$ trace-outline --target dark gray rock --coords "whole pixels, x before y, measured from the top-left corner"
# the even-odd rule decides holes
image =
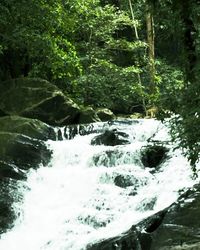
[[[128,175],[127,176],[121,175],[119,175],[115,177],[114,182],[115,185],[122,188],[126,188],[127,187],[136,185],[137,181],[137,179],[133,177]]]
[[[26,169],[34,168],[38,167],[41,163],[45,165],[48,163],[51,157],[51,153],[47,148],[44,142],[19,134],[16,133],[0,132],[0,161],[10,164],[13,164],[18,167],[18,168],[28,170]]]
[[[15,180],[14,180],[7,178],[1,179],[0,177],[0,234],[5,232],[10,229],[14,226],[14,222],[17,218],[19,215],[17,210],[16,212],[12,204],[15,202],[20,202],[22,198],[22,196],[17,192],[18,186],[18,182]]]
[[[160,227],[156,230],[155,230],[151,236],[152,238],[152,242],[150,250],[169,249],[173,250],[178,249],[192,249],[196,250],[200,249],[200,219],[199,221],[200,215],[200,187],[198,184],[195,188],[188,191],[180,197],[178,202],[172,205],[164,218],[162,223]]]
[[[22,170],[20,169],[15,165],[14,164],[1,161],[0,162],[0,179],[7,178],[9,178],[19,180],[26,180],[26,173]]]
[[[150,168],[157,168],[167,157],[167,152],[169,151],[165,146],[159,145],[149,145],[145,147],[144,147],[141,152],[141,160],[144,166]]]
[[[101,144],[108,146],[123,145],[128,144],[131,142],[128,140],[129,136],[126,133],[118,131],[115,129],[111,130],[106,130],[104,133],[97,136],[92,139],[91,144],[94,145],[103,145]]]

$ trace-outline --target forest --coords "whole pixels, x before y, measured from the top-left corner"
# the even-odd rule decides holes
[[[1,0],[0,5],[0,83],[3,87],[5,81],[12,79],[24,77],[45,79],[52,83],[74,100],[77,104],[94,108],[107,108],[117,115],[128,115],[136,113],[143,118],[152,109],[158,119],[163,119],[171,117],[171,132],[173,137],[180,145],[194,167],[199,158],[200,150],[200,83],[199,79],[200,37],[200,4],[198,0],[102,0]]]

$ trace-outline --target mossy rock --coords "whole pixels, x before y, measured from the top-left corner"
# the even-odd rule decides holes
[[[25,169],[26,170],[30,168],[34,168],[38,167],[41,162],[44,166],[45,165],[49,162],[51,156],[51,152],[47,148],[44,142],[19,134],[15,133],[4,132],[0,132],[0,161],[13,164],[17,166],[21,169]]]
[[[69,124],[77,123],[81,112],[80,108],[68,97],[61,92],[56,86],[45,80],[40,79],[36,78],[19,78],[5,81],[0,84],[0,110],[4,113],[10,115],[16,115],[40,120],[48,124],[56,126],[61,126]]]
[[[83,124],[87,123],[91,123],[100,121],[99,117],[98,116],[94,110],[94,109],[90,107],[85,107],[87,108],[83,108],[82,107],[81,112],[78,119],[78,123]]]
[[[56,140],[56,133],[55,133],[53,128],[42,122],[36,119],[33,119],[16,116],[5,116],[0,118],[0,131],[22,134],[33,138],[46,141],[46,140],[50,139],[52,140]]]
[[[115,117],[114,113],[110,110],[106,108],[99,108],[101,109],[97,109],[96,114],[97,114],[101,121],[106,121],[113,120]]]

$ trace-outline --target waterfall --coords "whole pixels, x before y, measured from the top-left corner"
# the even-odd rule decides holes
[[[176,201],[182,191],[194,185],[191,168],[179,149],[173,150],[174,146],[170,141],[167,127],[155,120],[145,120],[141,119],[99,123],[93,124],[91,131],[83,135],[79,132],[73,139],[58,141],[48,141],[48,146],[53,152],[53,157],[48,167],[43,167],[29,172],[27,181],[19,181],[18,191],[24,199],[12,205],[18,215],[13,228],[0,237],[0,250],[77,250],[86,249],[87,245],[103,239],[115,236],[127,230],[133,225],[145,218],[163,209]],[[162,142],[169,150],[167,159],[162,162],[157,171],[143,166],[141,159],[141,149],[149,144],[149,140]],[[106,129],[115,129],[128,134],[129,144],[112,146],[98,145],[91,145],[92,139]],[[116,183],[124,180],[128,176],[129,183],[124,187]]]

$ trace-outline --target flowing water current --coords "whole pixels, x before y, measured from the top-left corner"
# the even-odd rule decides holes
[[[14,208],[19,215],[14,227],[0,238],[0,250],[79,250],[86,249],[88,245],[103,239],[115,236],[127,230],[133,225],[150,215],[161,210],[177,200],[181,190],[193,186],[195,182],[192,178],[192,172],[188,162],[182,155],[180,150],[173,150],[167,128],[157,120],[144,120],[130,120],[91,124],[93,132],[83,135],[77,134],[72,140],[48,141],[48,145],[53,151],[52,161],[47,168],[42,166],[36,170],[31,170],[28,175],[28,180],[19,182],[19,191],[23,197],[22,201],[14,204]],[[144,167],[141,161],[141,149],[148,144],[150,140],[163,142],[169,150],[167,159],[162,163],[157,171]],[[129,135],[130,144],[117,146],[91,145],[91,140],[105,129],[116,129]],[[129,177],[133,184],[122,188],[114,182],[118,176]]]

